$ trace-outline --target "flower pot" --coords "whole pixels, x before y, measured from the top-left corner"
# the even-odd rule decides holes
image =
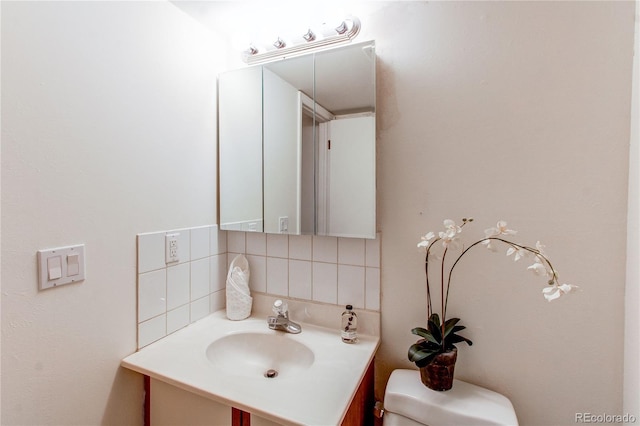
[[[420,367],[421,380],[424,385],[433,390],[438,391],[445,391],[451,389],[453,383],[455,363],[457,359],[457,348],[453,348],[452,350],[437,355],[430,363],[423,367]]]

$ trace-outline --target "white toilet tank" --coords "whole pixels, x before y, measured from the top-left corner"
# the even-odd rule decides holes
[[[455,379],[451,390],[439,392],[429,389],[421,382],[419,371],[398,369],[391,374],[385,392],[383,426],[448,426],[517,425],[518,421],[512,404],[509,399],[502,395],[484,388]]]

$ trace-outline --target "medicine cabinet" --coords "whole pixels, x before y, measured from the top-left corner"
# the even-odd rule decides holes
[[[219,216],[221,229],[272,233],[303,234],[367,238],[375,238],[376,224],[375,43],[371,41],[317,52],[223,73],[218,77],[218,102]]]

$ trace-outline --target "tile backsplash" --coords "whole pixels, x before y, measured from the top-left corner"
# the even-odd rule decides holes
[[[245,255],[250,263],[250,291],[278,296],[337,305],[351,304],[357,309],[380,311],[380,236],[373,240],[335,237],[303,236],[232,231],[220,231],[216,225],[202,227],[138,234],[138,348],[145,346],[225,306],[225,290],[227,266],[239,253]],[[165,264],[165,234],[178,233],[179,262]]]
[[[226,250],[226,233],[214,225],[200,227],[141,234],[137,234],[138,278],[138,348],[145,346],[225,306],[225,287],[227,260]],[[179,262],[165,264],[165,235],[178,232]]]
[[[229,263],[237,254],[244,254],[248,259],[251,273],[250,286],[252,291],[293,298],[340,305],[352,304],[354,308],[380,311],[380,236],[373,240],[366,239],[296,235],[268,234],[247,232],[227,231],[227,246]]]

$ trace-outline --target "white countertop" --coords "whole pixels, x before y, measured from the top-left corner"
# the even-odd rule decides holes
[[[144,348],[122,360],[122,366],[226,405],[232,406],[285,425],[339,425],[379,345],[379,336],[360,335],[357,344],[346,344],[341,342],[340,331],[303,323],[301,334],[286,334],[286,337],[300,342],[311,348],[314,354],[314,362],[308,369],[293,376],[269,379],[262,377],[248,377],[218,368],[207,359],[206,350],[210,343],[226,335],[241,332],[284,333],[268,329],[266,319],[263,315],[252,316],[242,321],[231,321],[226,318],[225,311],[220,310]]]

